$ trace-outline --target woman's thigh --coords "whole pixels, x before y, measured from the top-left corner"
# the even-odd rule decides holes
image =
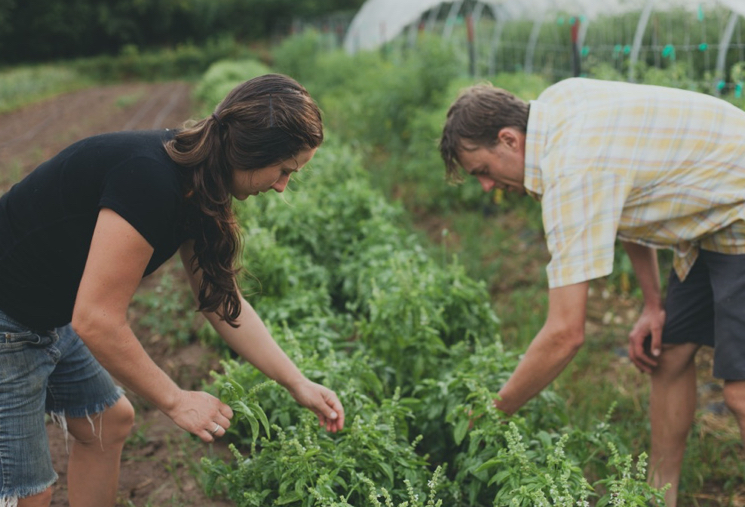
[[[57,346],[59,338],[56,332],[37,332],[29,330],[0,312],[0,500],[26,497],[42,492],[55,482],[57,477],[52,466],[46,432],[44,410],[48,380],[61,355]]]

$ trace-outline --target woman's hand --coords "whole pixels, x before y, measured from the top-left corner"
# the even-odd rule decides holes
[[[317,416],[319,420],[319,424],[326,427],[326,430],[334,433],[342,429],[344,425],[344,409],[336,394],[331,390],[319,384],[313,382],[305,378],[301,383],[288,390],[298,403],[314,412]]]
[[[665,310],[658,307],[653,307],[645,306],[644,310],[629,334],[629,357],[639,370],[646,373],[650,373],[657,365],[657,359],[661,352],[662,332],[665,320]],[[649,348],[645,351],[645,342],[649,338]]]
[[[205,392],[189,391],[181,390],[173,407],[163,412],[169,417],[181,428],[199,437],[205,442],[212,442],[217,438],[223,436],[230,425],[230,420],[233,416],[233,411],[228,405],[223,403],[217,398]]]

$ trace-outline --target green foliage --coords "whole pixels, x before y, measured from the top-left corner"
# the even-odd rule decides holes
[[[188,288],[182,284],[175,283],[172,272],[165,271],[158,285],[151,290],[141,291],[135,294],[133,301],[135,308],[141,308],[143,313],[138,322],[142,326],[149,328],[153,334],[167,339],[170,345],[176,345],[189,343],[194,335],[194,327],[197,314],[193,312],[187,319],[183,315],[183,309],[193,307],[193,296]]]
[[[210,0],[142,0],[122,2],[100,2],[92,0],[42,0],[24,1],[0,0],[0,52],[2,63],[13,63],[119,54],[124,47],[133,45],[146,50],[184,45],[202,45],[209,42],[216,34],[223,34],[235,40],[254,41],[265,39],[279,28],[286,28],[288,13],[300,18],[315,17],[343,11],[353,11],[361,6],[363,0],[226,0],[217,2]]]
[[[247,423],[251,431],[251,443],[255,444],[260,435],[260,431],[262,426],[268,438],[271,434],[269,422],[265,413],[259,404],[257,393],[270,384],[264,383],[256,385],[247,390],[244,386],[233,378],[232,371],[232,365],[224,361],[222,364],[225,371],[225,381],[220,387],[219,394],[220,400],[229,405],[234,412],[238,416],[237,419],[243,423]]]
[[[91,84],[89,80],[74,69],[58,65],[40,65],[19,67],[0,72],[0,114],[47,97],[85,87]]]
[[[614,444],[609,444],[611,451],[611,465],[615,467],[620,475],[612,476],[597,482],[607,487],[608,493],[598,501],[597,507],[604,507],[608,505],[616,506],[643,507],[650,505],[650,500],[654,500],[654,505],[664,505],[665,501],[664,497],[669,485],[659,490],[651,487],[645,482],[646,474],[646,454],[642,453],[638,458],[635,467],[631,456],[621,456]]]
[[[204,460],[204,467],[210,479],[210,488],[224,487],[231,499],[241,506],[288,505],[338,505],[337,500],[343,500],[345,505],[363,506],[370,505],[371,489],[384,488],[392,501],[400,502],[417,495],[424,497],[423,490],[430,476],[424,459],[415,452],[416,440],[411,443],[405,441],[396,430],[409,415],[409,411],[398,397],[394,396],[378,405],[367,406],[365,415],[356,415],[341,435],[329,435],[319,428],[311,414],[304,412],[290,434],[279,426],[274,426],[275,439],[261,439],[260,451],[253,452],[248,460],[233,446],[235,462],[230,464],[213,460]]]
[[[221,60],[211,65],[201,78],[193,92],[193,96],[197,102],[201,104],[201,115],[206,117],[221,102],[234,87],[251,78],[270,73],[270,69],[265,65],[253,59],[245,60]]]
[[[441,99],[451,80],[459,74],[459,67],[452,48],[436,38],[422,37],[418,42],[415,50],[404,54],[401,61],[395,64],[379,52],[364,52],[351,56],[341,52],[321,56],[317,34],[307,32],[300,36],[288,39],[274,52],[276,68],[295,77],[305,84],[321,105],[327,115],[333,118],[345,127],[335,131],[346,140],[357,139],[372,144],[400,143],[410,138],[409,119],[417,110]]]
[[[132,44],[124,45],[116,55],[102,55],[79,58],[71,61],[70,65],[82,74],[98,81],[106,82],[133,79],[147,80],[168,79],[182,79],[200,76],[215,61],[226,58],[239,59],[253,58],[254,56],[248,49],[240,45],[232,38],[223,37],[216,39],[212,39],[199,46],[187,42],[172,48],[153,50],[141,50],[139,45]]]
[[[570,507],[576,505],[588,505],[587,500],[592,490],[589,484],[583,476],[581,469],[566,458],[564,450],[569,435],[564,435],[554,443],[547,433],[539,433],[539,440],[545,447],[541,452],[531,451],[525,444],[515,423],[511,422],[505,435],[507,446],[499,451],[496,457],[482,465],[477,471],[495,469],[499,470],[488,482],[501,486],[494,500],[494,506],[523,506],[530,507],[537,506],[548,507],[553,506]]]
[[[287,38],[278,46],[272,51],[273,61],[273,66],[277,71],[290,76],[303,83],[307,88],[309,85],[308,81],[315,73],[315,67],[317,58],[324,52],[321,43],[321,35],[317,30],[307,30],[300,34]]]
[[[347,425],[343,431],[330,435],[318,426],[314,416],[294,403],[287,392],[276,384],[264,385],[266,378],[252,366],[229,360],[211,388],[232,396],[230,404],[246,403],[228,434],[233,446],[234,461],[205,460],[203,465],[213,491],[222,491],[239,505],[348,506],[465,506],[514,505],[573,505],[594,493],[584,473],[587,467],[604,470],[606,482],[594,485],[600,491],[621,481],[635,493],[651,499],[654,492],[637,483],[644,480],[607,470],[607,441],[622,449],[605,420],[590,432],[570,428],[564,402],[547,389],[509,421],[492,405],[497,391],[517,364],[517,354],[505,351],[499,336],[500,321],[493,312],[485,283],[472,280],[457,259],[430,255],[405,227],[402,206],[388,203],[373,186],[360,154],[332,134],[311,165],[299,173],[285,194],[264,194],[236,205],[239,218],[246,231],[244,263],[255,277],[242,280],[243,289],[261,314],[279,345],[308,377],[336,391],[345,406]],[[456,84],[441,83],[431,87],[428,99],[420,98],[418,109],[441,110]],[[369,146],[412,127],[409,118],[406,123],[360,141]],[[348,68],[351,57],[336,55],[321,64]],[[245,393],[262,388],[258,407],[245,401]],[[265,414],[272,436],[257,439],[263,424],[258,408]],[[383,69],[392,63],[377,56],[366,55]],[[337,79],[344,72],[334,70],[316,80]],[[350,88],[363,85],[349,80]],[[406,145],[393,143],[397,151]]]
[[[364,263],[359,266],[360,278],[372,280],[370,288],[359,292],[368,294],[368,299],[361,304],[363,314],[359,324],[360,340],[378,357],[382,358],[396,373],[393,382],[409,391],[422,380],[436,373],[450,346],[462,341],[491,341],[497,337],[499,321],[491,310],[483,284],[476,283],[466,276],[461,266],[454,263],[442,269],[431,261],[416,259],[416,252],[410,254],[405,250],[393,254],[378,264]]]

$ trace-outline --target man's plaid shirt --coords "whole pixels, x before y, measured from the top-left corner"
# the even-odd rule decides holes
[[[612,272],[615,238],[654,247],[675,249],[674,267],[681,280],[685,278],[701,248],[724,253],[745,254],[745,112],[720,99],[698,93],[670,88],[577,78],[562,81],[548,88],[531,105],[526,141],[525,186],[529,194],[541,201],[547,244],[552,257],[547,268],[549,287],[559,287],[608,275]]]

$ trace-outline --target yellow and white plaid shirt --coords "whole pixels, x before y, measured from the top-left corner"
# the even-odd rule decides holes
[[[525,186],[529,194],[541,201],[546,238],[551,257],[547,270],[550,288],[559,287],[608,275],[612,272],[615,238],[654,247],[675,249],[674,268],[681,280],[685,279],[701,248],[723,253],[745,254],[745,112],[722,100],[702,94],[670,88],[577,78],[562,81],[548,88],[531,105],[526,141]]]

